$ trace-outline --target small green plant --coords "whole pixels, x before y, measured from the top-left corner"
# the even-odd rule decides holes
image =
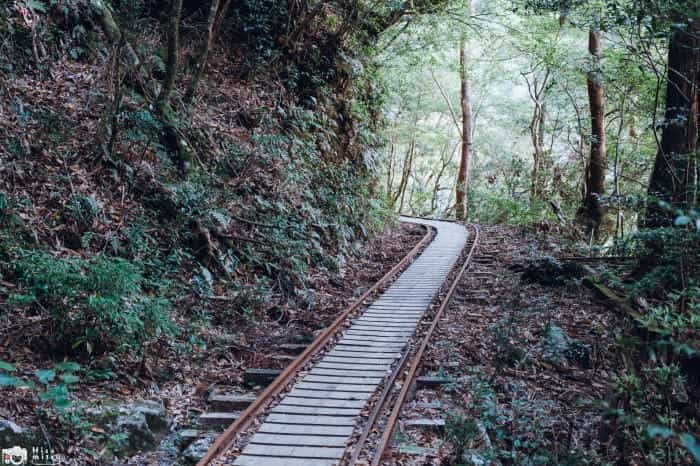
[[[17,369],[14,365],[0,360],[0,387],[22,387],[37,390],[39,398],[43,403],[42,409],[54,409],[58,411],[62,411],[71,406],[70,393],[70,386],[80,381],[80,377],[76,374],[82,369],[79,364],[72,362],[64,362],[56,364],[53,368],[35,371],[33,379],[16,376]]]
[[[8,197],[5,192],[0,191],[0,223],[1,225],[4,221],[7,215],[9,207],[9,202]]]
[[[20,278],[23,290],[11,297],[15,303],[36,308],[50,317],[54,331],[51,337],[54,343],[67,353],[83,350],[90,355],[109,351],[140,353],[144,342],[163,333],[171,333],[174,329],[167,316],[168,303],[166,299],[147,295],[143,289],[144,279],[141,271],[136,265],[122,259],[99,256],[92,259],[59,259],[45,253],[25,251],[13,265],[15,272]]]
[[[447,416],[445,427],[445,437],[453,446],[455,454],[459,461],[463,456],[466,450],[470,448],[472,443],[479,437],[479,429],[477,423],[473,418],[452,413]]]
[[[528,359],[527,351],[516,343],[515,333],[517,326],[512,314],[491,325],[488,330],[492,334],[498,352],[494,355],[494,361],[497,371],[507,367],[516,367],[526,363]]]
[[[85,230],[90,228],[96,220],[100,217],[102,209],[96,198],[92,195],[74,195],[69,200],[67,207],[67,211],[70,218],[77,223],[80,228]]]

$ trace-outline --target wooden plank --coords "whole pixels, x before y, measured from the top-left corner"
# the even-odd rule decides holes
[[[353,326],[360,325],[378,325],[389,324],[392,326],[398,326],[402,327],[415,326],[420,320],[422,316],[409,317],[398,315],[375,316],[369,315],[365,315],[354,321]]]
[[[349,438],[345,436],[324,436],[310,435],[280,434],[256,433],[249,442],[256,444],[273,445],[315,446],[345,447]]]
[[[322,359],[326,362],[331,362],[349,364],[355,364],[371,366],[377,366],[375,365],[383,366],[394,361],[396,359],[392,357],[384,358],[359,358],[355,357],[335,356],[327,356]]]
[[[200,415],[199,420],[199,424],[206,427],[217,427],[226,426],[230,424],[235,421],[238,417],[240,413],[232,412],[208,412]]]
[[[343,337],[339,344],[346,345],[351,345],[355,344],[359,347],[365,346],[365,347],[369,344],[383,344],[400,345],[403,347],[408,344],[410,338],[407,337],[403,338],[398,338],[394,337],[390,338],[374,337],[364,337],[358,336],[351,335]]]
[[[352,340],[347,340],[343,343],[342,339],[335,347],[337,349],[346,349],[350,351],[357,349],[362,349],[362,351],[373,351],[376,349],[380,349],[394,351],[402,351],[406,344],[406,342],[398,343],[376,342],[359,342]]]
[[[416,325],[411,325],[407,327],[389,327],[385,325],[376,326],[372,326],[365,324],[362,325],[358,324],[350,328],[346,333],[361,333],[387,335],[411,335],[415,331]]]
[[[361,409],[366,405],[366,401],[362,400],[344,400],[324,399],[320,399],[298,398],[287,396],[280,401],[280,405],[315,407],[326,407],[349,408],[354,408]]]
[[[317,391],[307,390],[298,388],[294,388],[290,391],[288,396],[300,398],[319,399],[344,400],[361,400],[365,401],[370,398],[371,394],[370,393],[356,392],[350,392],[338,390]]]
[[[384,379],[380,377],[365,377],[367,376],[349,374],[345,376],[315,375],[310,374],[303,378],[301,382],[326,383],[340,383],[348,385],[378,385]]]
[[[408,340],[409,335],[368,335],[348,334],[346,331],[341,341],[345,340],[360,341],[364,341],[372,343],[393,343],[397,344],[401,343],[405,344]]]
[[[415,428],[429,430],[440,433],[444,431],[445,425],[445,419],[412,419],[404,422],[404,426],[407,428]]]
[[[256,399],[256,396],[251,394],[239,395],[218,394],[214,393],[209,398],[209,402],[213,410],[221,412],[226,412],[244,410]]]
[[[435,376],[423,376],[416,378],[416,388],[421,389],[435,389],[439,388],[443,385],[447,384],[451,382],[451,380],[445,377]]]
[[[375,358],[388,359],[392,360],[397,358],[401,356],[401,352],[384,352],[364,351],[360,352],[356,351],[345,351],[336,349],[329,352],[327,356],[334,357],[366,358]]]
[[[356,422],[353,418],[330,416],[297,415],[296,415],[271,413],[267,416],[266,421],[282,424],[318,425],[331,426],[354,426]]]
[[[375,355],[379,355],[382,357],[401,355],[403,352],[401,347],[391,346],[363,346],[341,345],[335,345],[337,346],[332,350],[337,353],[341,353],[345,355],[351,356],[358,353],[366,353]]]
[[[280,369],[256,368],[250,368],[245,371],[244,376],[244,383],[251,386],[258,385],[265,386],[272,382],[275,378],[281,374],[282,370]]]
[[[354,428],[353,426],[327,426],[296,424],[278,424],[274,422],[265,422],[257,431],[269,434],[290,434],[309,435],[338,436],[347,436],[351,435]]]
[[[305,382],[303,381],[294,386],[297,388],[310,391],[325,391],[332,390],[356,393],[373,393],[376,389],[377,384],[369,385],[361,385],[353,384],[312,382]]]
[[[251,444],[246,447],[244,454],[254,456],[274,456],[286,458],[323,459],[339,459],[343,455],[345,448],[329,447],[313,447],[291,446],[261,445]]]
[[[357,368],[357,366],[338,364],[334,364],[318,363],[308,374],[323,375],[351,375],[354,373],[360,373],[370,377],[378,377],[382,378],[388,374],[390,366],[389,365],[384,369],[377,370],[375,369],[369,370],[365,368]]]
[[[354,333],[356,334],[365,333],[373,335],[376,334],[394,336],[401,336],[405,335],[410,334],[414,331],[415,325],[411,328],[407,329],[403,328],[373,327],[361,324],[356,324],[346,330],[345,334]]]
[[[272,413],[283,414],[306,415],[311,415],[324,416],[326,415],[340,417],[350,417],[355,418],[360,414],[361,410],[358,408],[338,408],[316,407],[293,406],[285,405],[279,405],[271,410]]]
[[[363,316],[357,323],[367,324],[368,323],[374,324],[381,323],[392,323],[406,325],[417,325],[423,319],[425,314],[418,315],[414,316],[404,316],[396,314],[380,315],[373,315],[375,314]]]
[[[273,457],[254,456],[243,454],[236,459],[234,463],[235,466],[337,466],[338,463],[336,459],[320,459],[298,458],[286,458],[282,459]]]

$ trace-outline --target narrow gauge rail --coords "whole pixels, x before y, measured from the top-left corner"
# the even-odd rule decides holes
[[[224,453],[240,435],[246,432],[257,417],[266,414],[261,424],[251,436],[234,464],[241,466],[329,466],[339,464],[362,412],[380,387],[391,385],[407,360],[407,346],[422,319],[458,260],[467,242],[467,228],[454,222],[407,218],[401,221],[424,225],[436,233],[426,236],[404,259],[351,306],[293,362],[285,370],[216,441],[198,466],[205,466]],[[416,371],[422,352],[439,318],[437,314],[418,351],[414,355],[407,381],[411,381]],[[422,254],[370,305],[358,313],[368,299],[385,286],[429,242]],[[476,227],[469,258],[478,240],[478,231]],[[444,308],[455,287],[455,281],[439,311]],[[359,314],[348,327],[343,327],[355,314]],[[468,260],[457,274],[459,278],[467,266]],[[399,396],[395,408],[400,405],[405,394]],[[387,401],[384,396],[379,399],[382,405]],[[380,458],[384,448],[377,452]],[[328,345],[336,337],[334,344]]]

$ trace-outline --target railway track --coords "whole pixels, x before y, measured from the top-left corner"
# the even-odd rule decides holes
[[[325,466],[357,463],[361,455],[364,463],[379,464],[390,443],[401,409],[420,367],[422,355],[462,275],[469,266],[479,240],[479,228],[473,225],[473,233],[468,234],[467,227],[453,222],[408,218],[401,221],[422,224],[431,231],[399,264],[352,305],[297,358],[277,378],[218,438],[198,466],[214,463],[244,466]],[[370,431],[376,430],[379,421],[384,433],[377,443],[367,445]],[[411,264],[399,275],[402,268],[412,260]],[[423,247],[423,252],[413,261]]]

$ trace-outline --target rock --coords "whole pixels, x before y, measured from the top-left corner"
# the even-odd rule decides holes
[[[167,431],[168,426],[168,422],[165,409],[162,403],[150,400],[141,400],[134,403],[130,407],[134,412],[141,413],[145,416],[147,422],[150,429],[155,432],[160,433]]]
[[[6,447],[21,446],[26,447],[34,442],[34,433],[27,429],[23,428],[8,420],[0,419],[0,445]]]
[[[161,402],[146,400],[141,400],[127,404],[122,404],[114,400],[104,400],[102,406],[89,408],[85,411],[91,421],[104,429],[118,440],[110,442],[109,448],[112,454],[117,457],[129,456],[137,452],[154,448],[162,436],[168,430],[168,422],[165,409]]]
[[[184,450],[186,448],[191,445],[194,441],[200,437],[201,433],[198,429],[183,429],[175,434],[173,442],[174,446],[180,451]]]
[[[195,464],[204,457],[214,441],[214,437],[204,437],[194,441],[184,450],[183,455],[184,460],[189,464]]]
[[[153,433],[150,429],[144,413],[135,411],[128,414],[123,414],[117,417],[116,421],[109,426],[109,430],[115,435],[119,436],[120,440],[114,443],[111,450],[114,455],[119,457],[132,455],[139,451],[150,449],[155,447],[156,439]]]

